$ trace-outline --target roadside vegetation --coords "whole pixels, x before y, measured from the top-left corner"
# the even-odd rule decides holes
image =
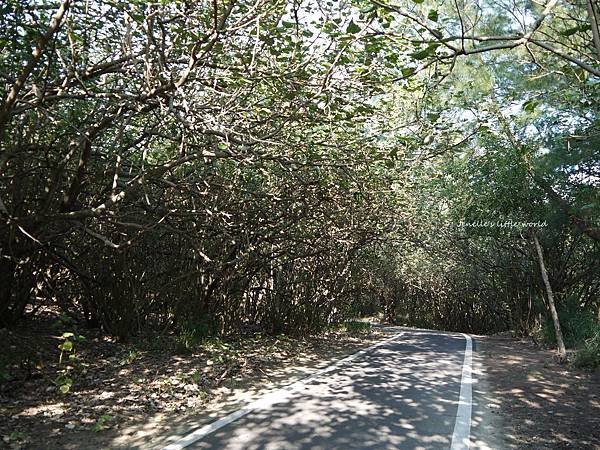
[[[345,335],[364,335],[373,330],[359,318],[379,314],[386,323],[485,334],[511,331],[557,349],[559,358],[589,370],[600,366],[600,9],[595,1],[506,1],[370,0],[324,1],[308,0],[136,1],[5,0],[0,6],[0,326],[11,342],[0,354],[1,402],[9,404],[15,387],[38,379],[67,399],[78,391],[87,356],[82,353],[107,340],[122,348],[118,360],[136,362],[153,342],[168,355],[193,355],[211,343],[263,339],[302,338],[342,330]],[[102,430],[112,422],[107,416],[93,425]],[[18,341],[33,336],[51,346]]]

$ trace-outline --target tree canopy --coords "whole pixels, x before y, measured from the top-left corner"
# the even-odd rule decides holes
[[[373,0],[267,0],[137,1],[5,0],[0,9],[0,321],[7,325],[52,307],[122,339],[149,330],[227,333],[258,329],[273,333],[309,333],[380,308],[391,322],[473,332],[512,330],[527,333],[550,317],[547,291],[538,260],[543,258],[559,309],[600,315],[600,48],[598,4],[592,0],[505,1]],[[543,254],[536,253],[535,238],[539,240]]]

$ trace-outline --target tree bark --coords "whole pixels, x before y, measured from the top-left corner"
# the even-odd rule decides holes
[[[23,70],[11,87],[2,103],[0,106],[0,137],[2,136],[6,125],[11,117],[12,109],[17,101],[19,93],[41,58],[44,50],[52,39],[62,23],[62,21],[70,6],[71,0],[63,0],[59,8],[53,17],[46,32],[39,38],[36,46],[33,50],[30,59],[25,66]],[[6,150],[0,162],[0,172],[4,172],[4,166],[8,158]]]
[[[542,276],[547,293],[548,303],[554,325],[558,349],[559,357],[563,359],[566,355],[566,350],[559,320],[555,305],[553,292],[549,280],[544,261],[543,253],[538,239],[535,233],[533,233],[533,238],[539,261]]]
[[[596,58],[600,60],[600,33],[597,14],[597,8],[595,4],[595,0],[588,0],[586,5],[593,37],[593,41],[596,51]]]

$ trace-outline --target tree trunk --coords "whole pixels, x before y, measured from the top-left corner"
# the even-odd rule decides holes
[[[597,8],[595,4],[595,0],[587,0],[587,10],[591,29],[593,38],[593,42],[596,50],[596,58],[600,60],[600,32],[599,28],[597,12]]]
[[[549,281],[547,272],[544,261],[542,249],[535,233],[533,233],[533,238],[537,252],[542,276],[546,288],[549,307],[552,317],[554,325],[559,354],[560,358],[564,358],[566,355],[566,350],[559,320],[555,305],[553,292]]]

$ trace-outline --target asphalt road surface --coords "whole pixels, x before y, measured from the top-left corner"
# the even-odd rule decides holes
[[[165,448],[171,450],[183,448],[196,449],[242,450],[333,449],[457,449],[466,447],[456,442],[457,434],[468,432],[471,420],[470,389],[467,406],[461,394],[465,359],[466,337],[462,335],[410,330],[368,349],[305,381],[284,392],[275,395],[217,423],[189,435],[184,439]],[[468,419],[456,425],[464,411],[468,411]],[[459,398],[463,406],[459,410]]]

